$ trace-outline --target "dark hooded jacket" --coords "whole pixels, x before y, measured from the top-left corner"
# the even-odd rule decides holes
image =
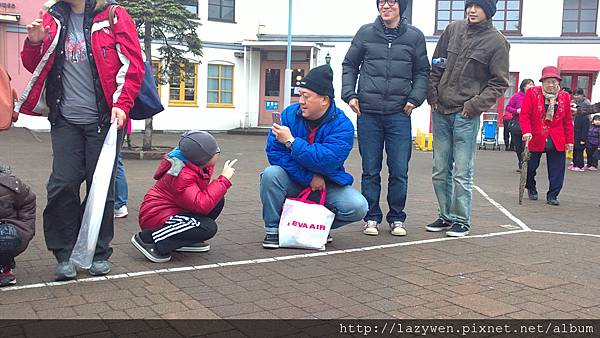
[[[441,35],[432,58],[447,58],[447,63],[445,68],[434,66],[431,71],[428,95],[429,105],[438,105],[438,111],[447,114],[465,111],[471,116],[476,116],[489,110],[505,92],[509,85],[509,53],[510,45],[504,36],[493,26],[492,21],[488,20],[479,24],[468,24],[466,20],[452,22]]]
[[[7,223],[15,225],[21,237],[21,245],[15,254],[17,255],[24,251],[35,234],[36,204],[36,196],[25,183],[23,183],[20,179],[1,168],[0,169],[0,223]]]
[[[375,114],[389,114],[401,112],[408,101],[416,106],[420,106],[426,98],[430,68],[424,35],[420,30],[413,26],[408,24],[406,18],[401,19],[399,30],[399,34],[393,41],[389,42],[385,34],[383,25],[378,17],[374,22],[361,27],[354,37],[343,62],[342,91],[342,99],[347,102],[354,98],[359,98],[361,112]],[[400,1],[401,15],[405,12],[407,1]],[[358,80],[358,89],[355,88]]]

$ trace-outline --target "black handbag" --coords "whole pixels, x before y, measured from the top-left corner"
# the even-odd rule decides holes
[[[550,136],[548,136],[546,140],[545,148],[545,152],[554,151],[556,151],[556,148]]]

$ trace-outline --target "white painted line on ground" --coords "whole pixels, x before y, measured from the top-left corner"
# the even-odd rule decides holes
[[[529,231],[531,230],[529,226],[528,226],[522,221],[511,213],[499,203],[494,200],[484,191],[479,187],[475,185],[472,186],[486,199],[501,212],[518,225],[521,229]]]
[[[75,280],[59,282],[53,282],[24,285],[9,287],[0,289],[3,292],[64,285],[95,282],[107,280],[113,280],[152,275],[164,273],[169,273],[185,271],[211,269],[232,266],[252,265],[298,259],[319,257],[333,255],[353,253],[362,251],[381,250],[392,248],[425,244],[456,240],[465,240],[479,238],[485,238],[515,234],[525,232],[528,230],[515,230],[510,231],[487,234],[468,236],[460,238],[454,237],[447,237],[388,244],[342,250],[327,251],[276,257],[251,260],[245,260],[193,266],[143,271],[109,276],[93,277]]]
[[[585,237],[600,238],[600,235],[595,234],[579,233],[562,232],[554,231],[536,230],[532,230],[532,232],[537,233],[553,234],[558,235],[574,236]]]
[[[24,285],[9,287],[0,289],[3,292],[27,289],[48,287],[71,284],[121,279],[143,276],[165,273],[210,269],[232,266],[252,265],[298,259],[351,253],[375,250],[381,250],[400,247],[434,243],[456,240],[466,240],[478,238],[486,238],[516,234],[528,232],[558,234],[562,235],[596,237],[600,239],[600,235],[545,231],[533,230],[529,228],[526,224],[512,214],[500,204],[495,201],[491,198],[478,186],[474,186],[476,190],[494,206],[510,219],[520,226],[522,230],[516,230],[461,237],[446,237],[414,241],[372,246],[340,250],[283,256],[257,259],[226,262],[193,266],[169,268],[154,270],[135,272],[109,276],[94,277],[62,282],[53,282]]]

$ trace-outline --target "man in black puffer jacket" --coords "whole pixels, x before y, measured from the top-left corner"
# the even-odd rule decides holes
[[[393,235],[402,236],[407,234],[403,224],[406,218],[404,210],[406,200],[408,180],[408,164],[411,156],[412,140],[410,115],[413,109],[421,105],[426,99],[430,67],[423,33],[418,29],[408,24],[407,19],[402,16],[407,6],[407,0],[375,0],[380,14],[373,23],[362,26],[354,37],[343,63],[342,98],[358,116],[357,123],[359,148],[362,159],[362,176],[361,185],[362,193],[368,201],[369,210],[364,219],[366,223],[363,232],[368,235],[378,235],[378,227],[382,220],[383,216],[379,203],[381,189],[380,174],[382,168],[383,150],[385,145],[389,170],[388,197],[389,211],[386,218]],[[360,79],[356,90],[358,75]]]

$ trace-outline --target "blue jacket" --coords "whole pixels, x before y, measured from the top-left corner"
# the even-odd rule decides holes
[[[346,172],[343,165],[353,147],[354,139],[354,126],[347,116],[332,101],[329,109],[326,113],[326,117],[317,130],[313,144],[308,144],[309,127],[301,112],[300,105],[296,103],[289,106],[281,113],[282,125],[289,127],[295,140],[291,150],[287,149],[284,144],[280,143],[272,132],[268,134],[266,149],[268,160],[271,165],[282,167],[293,181],[305,187],[309,186],[315,174],[319,174],[331,181],[343,186],[353,184],[353,177]]]

